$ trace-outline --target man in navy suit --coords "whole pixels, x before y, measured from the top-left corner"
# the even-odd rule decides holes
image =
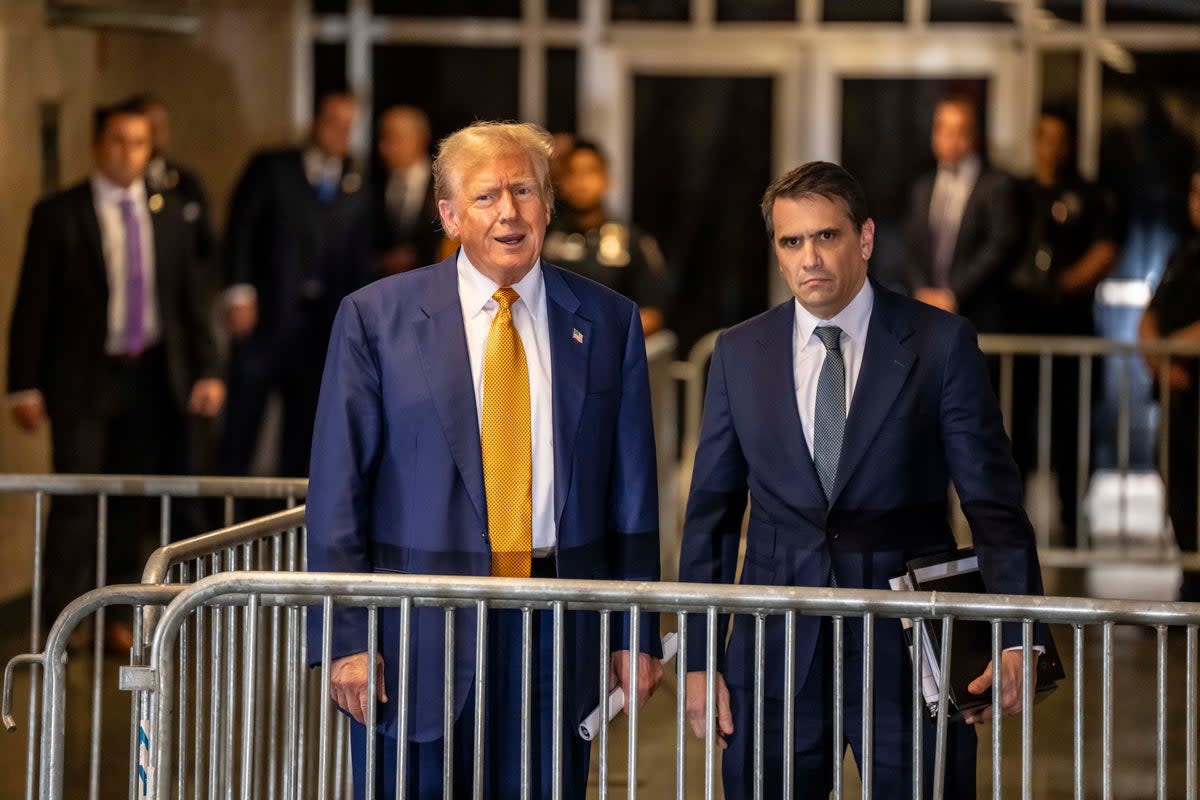
[[[960,317],[890,292],[866,279],[876,230],[857,180],[838,165],[814,161],[788,173],[768,188],[762,203],[764,220],[793,299],[720,335],[714,352],[682,543],[680,580],[733,583],[747,492],[750,506],[742,584],[886,589],[909,559],[954,548],[947,512],[948,481],[953,480],[972,530],[985,585],[992,592],[1033,595],[1042,591],[1033,533],[1021,504],[1021,486],[973,327]],[[833,758],[849,743],[861,765],[862,619],[845,620],[845,742],[832,742],[832,635],[828,620],[801,616],[796,624],[794,784],[804,796],[825,797],[831,788]],[[898,620],[879,619],[874,639],[874,785],[878,797],[911,796],[911,671]],[[724,755],[726,798],[750,797],[752,792],[754,621],[738,617],[718,664],[716,728]],[[781,796],[783,669],[765,673],[764,797]],[[974,797],[975,735],[969,724],[952,724],[948,753],[947,797]],[[704,620],[689,630],[688,715],[694,731],[703,737],[706,723]],[[1001,708],[1013,714],[1021,707],[1021,652],[1004,652]],[[773,616],[766,626],[766,663],[784,664],[785,620]],[[991,685],[991,667],[969,687],[979,694]],[[1020,630],[1005,626],[1005,647],[1020,646]]]
[[[278,457],[278,475],[301,476],[306,473],[321,372],[321,355],[327,347],[333,318],[341,298],[372,279],[372,262],[369,194],[348,155],[357,112],[356,98],[344,92],[329,92],[320,99],[307,146],[256,153],[238,183],[231,203],[225,247],[229,285],[225,292],[227,324],[233,339],[228,407],[220,457],[222,472],[234,475],[246,474],[251,466],[268,395],[277,392],[282,404],[282,432]]]
[[[448,260],[381,280],[346,297],[337,314],[325,367],[315,429],[308,506],[309,566],[328,571],[653,580],[659,575],[655,455],[645,348],[637,307],[616,293],[538,259],[554,199],[549,177],[550,136],[531,124],[477,123],[446,138],[432,167],[442,224],[463,247]],[[332,696],[356,721],[351,730],[357,795],[374,779],[382,797],[392,797],[397,743],[398,612],[381,614],[379,697],[369,699],[366,609],[342,609],[333,618]],[[550,797],[552,737],[562,740],[564,797],[584,797],[589,749],[575,730],[598,698],[599,621],[594,611],[566,614],[563,727],[551,728],[550,612],[535,613],[531,796]],[[504,610],[488,613],[484,797],[520,796],[521,612]],[[442,797],[444,626],[440,609],[416,609],[412,617],[406,787],[411,797]],[[471,791],[476,621],[473,611],[459,610],[455,629],[453,770],[456,797]],[[661,680],[656,625],[647,617],[636,665],[643,702]],[[631,667],[628,619],[613,622],[612,685],[628,685]],[[380,702],[376,775],[364,774],[365,720],[369,702]],[[311,615],[310,642],[321,642],[322,619]]]

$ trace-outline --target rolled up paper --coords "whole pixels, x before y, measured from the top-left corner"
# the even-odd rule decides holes
[[[579,734],[585,741],[592,741],[599,731],[601,707],[599,704],[579,725]],[[607,700],[607,718],[610,722],[624,706],[625,697],[624,690],[619,686],[611,690]],[[676,655],[678,648],[678,638],[677,633],[671,632],[662,637],[661,645],[663,654],[662,663],[666,664]]]

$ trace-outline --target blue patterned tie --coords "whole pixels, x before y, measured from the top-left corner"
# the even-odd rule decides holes
[[[846,382],[845,367],[840,346],[841,329],[835,326],[821,326],[814,330],[827,350],[818,379],[814,423],[814,463],[828,503],[830,499],[836,477],[842,447],[846,416]]]

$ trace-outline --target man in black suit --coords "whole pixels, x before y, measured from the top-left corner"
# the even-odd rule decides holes
[[[179,196],[148,189],[143,175],[151,153],[150,124],[136,99],[96,111],[93,150],[94,169],[88,179],[38,202],[32,214],[11,330],[7,392],[11,411],[19,426],[33,432],[50,421],[54,470],[67,473],[162,473],[179,464],[182,420],[186,412],[213,417],[223,404],[225,389],[219,374],[218,353],[207,314],[211,297],[195,264],[194,239]],[[57,497],[51,510],[45,548],[45,613],[51,621],[70,600],[90,588],[94,569],[96,505],[94,498]],[[138,535],[155,525],[144,503],[111,501],[108,583],[136,579]]]
[[[910,213],[906,228],[906,261],[910,288],[916,299],[968,318],[980,332],[1003,332],[1009,329],[1009,283],[1021,243],[1019,220],[1015,204],[1015,186],[1009,177],[986,166],[979,155],[977,119],[973,104],[963,98],[953,97],[940,101],[935,110],[932,135],[932,148],[938,168],[917,181],[911,194]]]
[[[237,476],[249,472],[268,394],[278,392],[283,406],[282,438],[278,460],[279,475],[306,476],[320,377],[333,319],[340,299],[369,280],[372,270],[369,198],[360,173],[353,168],[348,156],[357,107],[354,96],[336,91],[320,98],[309,142],[303,147],[258,153],[251,161],[235,189],[226,235],[226,255],[231,283],[225,294],[227,319],[233,339],[229,405],[220,455],[223,472]]]
[[[197,257],[202,267],[210,269],[216,266],[210,263],[215,255],[215,236],[211,225],[210,208],[203,184],[195,173],[168,157],[171,140],[171,128],[169,111],[163,100],[151,95],[145,95],[140,99],[151,127],[152,155],[146,169],[146,183],[153,192],[177,192],[182,201],[184,218],[192,227],[195,237]]]
[[[431,135],[429,121],[424,112],[412,106],[398,106],[387,109],[379,118],[377,147],[385,175],[373,188],[374,212],[374,230],[378,272],[383,275],[393,274],[438,261],[442,235],[439,225],[429,153]]]

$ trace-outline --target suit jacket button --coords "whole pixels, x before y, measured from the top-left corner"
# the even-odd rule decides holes
[[[834,539],[838,539],[840,535],[840,531],[835,527],[831,527],[826,530],[829,536]]]

